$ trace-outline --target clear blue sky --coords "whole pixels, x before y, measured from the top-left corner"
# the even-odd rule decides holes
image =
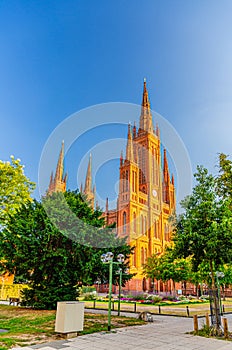
[[[140,104],[143,78],[147,77],[152,108],[168,120],[176,129],[182,138],[188,150],[193,168],[198,164],[202,164],[214,171],[218,151],[231,154],[232,98],[232,0],[200,0],[143,0],[92,1],[84,0],[37,1],[29,0],[1,0],[0,5],[0,114],[1,118],[0,137],[0,159],[7,160],[12,153],[21,159],[25,167],[25,172],[33,181],[37,182],[38,166],[40,157],[44,144],[55,127],[72,113],[95,104],[114,101]],[[76,164],[81,159],[78,149],[66,162],[71,189],[77,185],[74,183]],[[108,180],[102,185],[101,176],[97,176],[103,197],[113,187]],[[108,163],[106,171],[111,171]],[[118,177],[117,168],[114,175]]]

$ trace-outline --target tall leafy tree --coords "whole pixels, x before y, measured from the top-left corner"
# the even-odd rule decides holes
[[[1,232],[0,249],[2,266],[7,270],[15,274],[16,278],[28,282],[31,288],[25,291],[24,298],[24,304],[39,308],[55,308],[57,301],[73,300],[77,299],[77,285],[83,285],[93,284],[96,279],[106,280],[108,276],[108,268],[101,263],[100,255],[111,248],[116,255],[119,250],[128,258],[131,249],[124,241],[117,238],[114,233],[105,232],[100,211],[96,212],[89,207],[78,192],[67,192],[65,197],[71,211],[63,208],[62,215],[63,221],[60,221],[60,211],[62,207],[57,204],[63,201],[64,196],[60,193],[55,193],[45,198],[42,204],[36,201],[22,207],[15,215],[10,217],[7,227]],[[100,248],[91,244],[90,238],[101,242],[102,236],[107,236],[107,246]],[[81,217],[79,228],[74,227],[76,215]],[[59,226],[54,223],[56,215],[58,216]],[[125,269],[128,264],[128,259],[122,267]],[[48,215],[48,208],[51,212],[52,216]]]
[[[0,160],[0,226],[5,226],[8,221],[10,216],[16,213],[19,208],[28,201],[31,201],[31,194],[35,187],[35,184],[30,181],[24,174],[24,166],[21,164],[19,159],[15,159],[12,155],[11,157],[11,161],[4,162]]]
[[[216,179],[217,191],[219,195],[220,196],[225,199],[230,199],[232,202],[232,162],[225,154],[221,153],[220,155],[219,153],[219,174]]]
[[[221,198],[217,195],[216,186],[216,180],[203,166],[198,166],[195,176],[197,183],[193,190],[192,194],[181,203],[185,211],[180,217],[177,223],[176,232],[174,236],[175,250],[177,255],[185,257],[191,256],[195,272],[202,262],[208,262],[212,280],[212,289],[216,290],[215,279],[215,270],[221,265],[231,261],[232,253],[232,213],[229,205],[227,199]],[[219,327],[219,316],[216,311],[216,319],[217,327]],[[214,299],[216,309],[216,295]]]

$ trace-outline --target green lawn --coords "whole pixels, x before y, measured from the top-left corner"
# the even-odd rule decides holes
[[[0,305],[0,329],[7,329],[8,333],[0,333],[0,350],[8,349],[13,346],[20,346],[33,345],[39,343],[57,340],[62,338],[54,332],[55,320],[55,311],[39,310],[35,310],[24,308],[2,305]],[[79,335],[102,331],[107,331],[107,315],[93,314],[85,313],[84,328],[83,332],[80,332]],[[144,324],[144,322],[134,318],[118,317],[112,316],[112,328],[129,326],[132,325],[139,325]]]

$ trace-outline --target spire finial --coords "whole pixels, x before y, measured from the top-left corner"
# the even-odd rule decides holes
[[[153,124],[151,112],[150,107],[150,103],[146,86],[146,78],[144,78],[144,82],[143,93],[141,110],[140,121],[140,129],[145,131],[149,133],[153,133]]]

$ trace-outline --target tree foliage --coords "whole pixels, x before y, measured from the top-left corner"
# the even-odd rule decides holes
[[[217,188],[218,195],[225,199],[229,199],[232,200],[232,161],[227,158],[229,157],[222,153],[220,154],[219,155],[219,174],[216,180]]]
[[[31,201],[31,194],[35,187],[35,184],[30,181],[25,175],[23,170],[24,166],[21,164],[19,159],[15,159],[12,155],[11,157],[11,161],[4,162],[0,160],[0,225],[3,226],[7,223],[10,216],[16,213],[19,208],[28,201]]]
[[[177,256],[192,257],[194,271],[197,272],[201,264],[208,264],[211,276],[211,283],[214,297],[215,311],[217,309],[215,275],[215,271],[220,268],[223,264],[230,263],[232,255],[232,212],[231,199],[229,195],[230,187],[227,176],[231,170],[231,164],[226,162],[226,158],[222,157],[223,165],[220,163],[219,177],[214,177],[207,172],[209,171],[201,166],[197,166],[197,173],[194,175],[197,183],[193,190],[192,194],[183,201],[182,206],[185,212],[177,219],[176,231],[174,236],[175,252]],[[219,316],[217,311],[215,312],[217,329],[219,327]]]
[[[185,211],[179,218],[176,229],[176,233],[174,239],[176,255],[185,257],[192,256],[194,267],[196,272],[201,262],[205,261],[216,266],[229,262],[232,255],[232,214],[227,200],[218,197],[216,193],[216,180],[204,167],[198,167],[198,171],[195,175],[198,184],[194,187],[192,195],[190,196],[182,203]]]
[[[100,211],[95,211],[88,207],[78,192],[66,192],[65,197],[74,216],[79,215],[82,219],[82,225],[79,227],[79,231],[74,230],[72,235],[67,234],[67,228],[73,228],[73,215],[68,216],[67,211],[63,212],[63,232],[58,228],[47,214],[43,205],[35,200],[26,206],[24,205],[16,215],[10,217],[7,227],[1,232],[0,251],[2,260],[1,263],[4,269],[15,274],[16,280],[23,280],[30,284],[31,289],[25,291],[24,300],[24,304],[39,308],[56,308],[56,301],[75,300],[78,294],[76,286],[92,284],[98,279],[105,282],[108,278],[108,266],[103,265],[100,259],[101,254],[107,252],[111,247],[114,254],[122,253],[128,258],[132,248],[115,236],[115,234],[108,235],[107,248],[99,248],[92,245],[87,241],[84,242],[85,235],[95,235],[96,242],[99,235],[104,236],[103,222]],[[63,197],[62,193],[54,193],[43,200],[50,209],[55,217],[56,207],[57,202],[61,202]],[[89,227],[93,227],[93,223],[97,226],[89,233]],[[124,271],[128,264],[128,259],[123,266]],[[117,279],[115,273],[113,278]],[[84,239],[82,243],[80,237]]]
[[[161,280],[165,282],[172,279],[174,286],[174,293],[175,291],[175,282],[182,282],[184,283],[191,280],[193,275],[192,269],[191,260],[182,258],[175,258],[172,249],[168,249],[162,256],[158,256],[155,254],[148,258],[147,262],[144,266],[143,271],[147,278],[151,278],[154,282],[154,279]]]

